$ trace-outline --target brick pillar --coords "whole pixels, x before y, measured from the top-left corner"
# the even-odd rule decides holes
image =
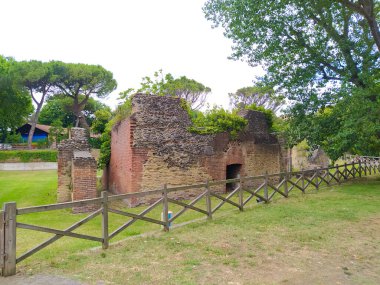
[[[58,180],[57,199],[58,203],[66,202],[70,202],[72,199],[71,190],[71,176],[72,170],[71,170],[73,155],[73,151],[89,151],[90,149],[89,145],[87,140],[88,134],[86,130],[82,128],[71,128],[70,139],[64,140],[58,145]]]
[[[65,147],[65,146],[60,144],[58,150],[59,148],[58,159],[58,178],[57,201],[58,203],[67,202],[71,201],[71,170],[72,150]]]
[[[97,165],[96,161],[88,151],[74,151],[73,155],[71,171],[72,189],[72,201],[78,200],[97,198],[96,179],[97,169]],[[80,213],[93,211],[99,208],[99,205],[94,205],[90,204],[82,207],[74,207],[73,210],[74,213]]]

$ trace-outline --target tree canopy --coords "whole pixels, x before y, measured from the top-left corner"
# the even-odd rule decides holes
[[[53,96],[49,97],[41,111],[39,118],[39,123],[43,124],[50,125],[55,121],[59,121],[62,122],[62,127],[66,128],[75,125],[77,119],[73,111],[73,99],[62,94],[58,94]],[[86,122],[88,126],[92,126],[95,119],[95,115],[97,111],[105,110],[103,111],[107,112],[111,111],[109,107],[91,97],[87,101],[83,108],[82,113]],[[79,100],[83,100],[82,96],[80,96]]]
[[[108,108],[103,108],[95,111],[94,115],[94,119],[91,126],[91,129],[94,133],[101,134],[105,132],[107,123],[112,119],[112,113],[110,109]]]
[[[280,110],[284,106],[285,102],[284,97],[276,95],[273,88],[264,86],[251,86],[245,87],[239,89],[234,93],[229,93],[230,103],[234,108],[238,108],[242,109],[250,105],[254,104],[259,107],[262,107],[271,111],[276,112]]]
[[[113,74],[99,65],[76,64],[70,63],[65,63],[56,61],[51,64],[53,64],[54,72],[57,76],[55,83],[55,86],[59,89],[61,93],[73,100],[72,109],[76,119],[75,126],[81,126],[88,129],[89,125],[86,121],[82,112],[90,97],[91,96],[95,96],[99,98],[104,98],[111,92],[116,89],[117,85],[116,81],[113,78]]]
[[[336,157],[347,151],[355,152],[366,149],[365,140],[380,140],[380,131],[378,127],[371,127],[365,132],[360,131],[363,122],[378,125],[379,95],[379,47],[377,37],[379,33],[378,25],[380,9],[378,1],[330,0],[287,0],[269,1],[257,0],[253,1],[235,0],[208,0],[203,8],[207,19],[225,30],[225,35],[234,41],[232,59],[244,59],[252,66],[261,65],[267,73],[259,80],[262,84],[275,87],[277,92],[284,94],[290,101],[292,107],[288,113],[291,122],[289,132],[291,138],[302,140],[306,136],[311,144],[322,144]],[[378,155],[380,150],[374,143],[372,149],[361,153]],[[340,120],[329,120],[330,127],[323,127],[325,121],[320,118],[332,118],[332,116]],[[331,110],[330,114],[321,116],[326,108]],[[318,132],[317,136],[305,135]],[[360,113],[365,117],[358,117]],[[309,124],[305,125],[306,120]]]
[[[147,76],[143,78],[139,89],[135,90],[136,89],[131,88],[122,93],[124,96],[128,96],[134,93],[144,93],[162,96],[175,96],[184,99],[189,105],[192,110],[197,110],[204,106],[206,102],[207,95],[211,92],[211,88],[207,87],[201,83],[197,82],[196,80],[187,78],[186,76],[182,76],[178,78],[174,78],[170,73],[165,74],[160,70],[154,73],[153,80],[151,77]]]
[[[34,60],[30,61],[25,61],[17,62],[12,70],[13,73],[21,85],[23,85],[28,91],[32,99],[36,106],[36,109],[33,115],[30,119],[31,127],[28,137],[28,147],[32,149],[32,141],[36,125],[40,112],[45,101],[48,96],[54,92],[54,82],[56,78],[53,73],[52,65],[53,64],[39,61]]]
[[[237,59],[245,59],[252,65],[262,65],[267,72],[265,78],[268,82],[272,82],[274,86],[280,87],[297,98],[298,94],[306,87],[311,91],[319,87],[325,87],[328,81],[339,83],[348,83],[357,86],[366,86],[368,82],[368,76],[379,67],[378,55],[379,51],[375,47],[375,43],[370,34],[370,28],[363,21],[363,17],[359,14],[354,12],[337,1],[329,0],[292,0],[266,1],[258,0],[254,1],[232,0],[208,0],[204,8],[207,18],[225,29],[225,35],[234,41],[232,58]]]
[[[1,141],[4,141],[8,131],[8,128],[13,129],[17,128],[26,121],[27,117],[33,110],[32,103],[27,91],[14,77],[11,71],[15,62],[13,59],[0,56],[0,125]]]

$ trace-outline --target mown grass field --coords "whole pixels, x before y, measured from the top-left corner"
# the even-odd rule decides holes
[[[65,238],[19,264],[17,268],[20,275],[42,274],[65,275],[88,284],[380,284],[380,176],[375,176],[304,194],[293,190],[289,199],[279,198],[267,205],[253,203],[242,212],[227,206],[210,221],[200,221],[163,233],[157,225],[140,222],[119,237],[120,242],[112,245],[109,250],[93,249],[98,243]],[[56,180],[54,171],[36,172],[0,172],[0,203],[14,199],[21,206],[55,203]],[[47,214],[37,214],[21,216],[23,222],[63,228],[80,219],[84,215],[74,215],[67,211],[54,211]],[[49,235],[22,230],[18,230],[18,247],[20,252],[43,240]],[[100,235],[100,220],[96,220],[78,232],[83,232]],[[126,220],[113,214],[110,227],[115,228]],[[190,211],[179,223],[200,217]],[[143,236],[129,237],[141,233],[149,233]],[[160,215],[158,210],[151,215]]]

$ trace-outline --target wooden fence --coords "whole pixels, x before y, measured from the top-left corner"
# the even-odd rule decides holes
[[[0,214],[0,268],[2,277],[16,274],[16,264],[65,236],[75,238],[95,241],[101,243],[104,249],[108,248],[110,240],[139,220],[163,226],[164,230],[168,231],[171,223],[188,210],[192,210],[204,214],[210,220],[215,212],[227,203],[242,211],[249,201],[261,201],[267,203],[277,194],[287,198],[292,190],[298,190],[304,192],[310,189],[318,189],[322,186],[328,186],[334,184],[339,184],[349,179],[370,175],[380,172],[380,158],[370,157],[357,159],[351,163],[332,167],[301,171],[270,174],[217,181],[208,181],[198,184],[186,186],[169,187],[165,186],[158,190],[109,196],[107,192],[103,192],[99,198],[63,203],[23,208],[18,208],[15,202],[5,203]],[[34,213],[84,206],[91,204],[98,204],[100,208],[64,230],[60,230],[17,222],[17,216]],[[16,228],[18,228],[54,234],[52,237],[16,258]],[[156,201],[138,214],[112,208],[110,202],[125,199],[147,197],[147,196],[158,197]],[[102,237],[98,237],[72,232],[80,227],[100,214],[102,221]],[[190,202],[186,202],[170,198],[171,193],[183,191],[191,189],[200,189],[201,193]],[[114,231],[110,233],[108,225],[110,212],[130,218],[127,222]],[[223,195],[214,192],[211,188],[223,186],[233,182],[236,186],[233,191]],[[162,207],[163,219],[156,219],[145,216],[155,208]],[[169,219],[168,215],[169,204],[175,204],[183,207]],[[205,209],[195,205],[202,200],[205,200]]]

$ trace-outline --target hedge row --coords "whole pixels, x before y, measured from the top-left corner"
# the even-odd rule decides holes
[[[0,151],[0,162],[57,162],[57,151],[55,150],[10,150],[6,151]]]

